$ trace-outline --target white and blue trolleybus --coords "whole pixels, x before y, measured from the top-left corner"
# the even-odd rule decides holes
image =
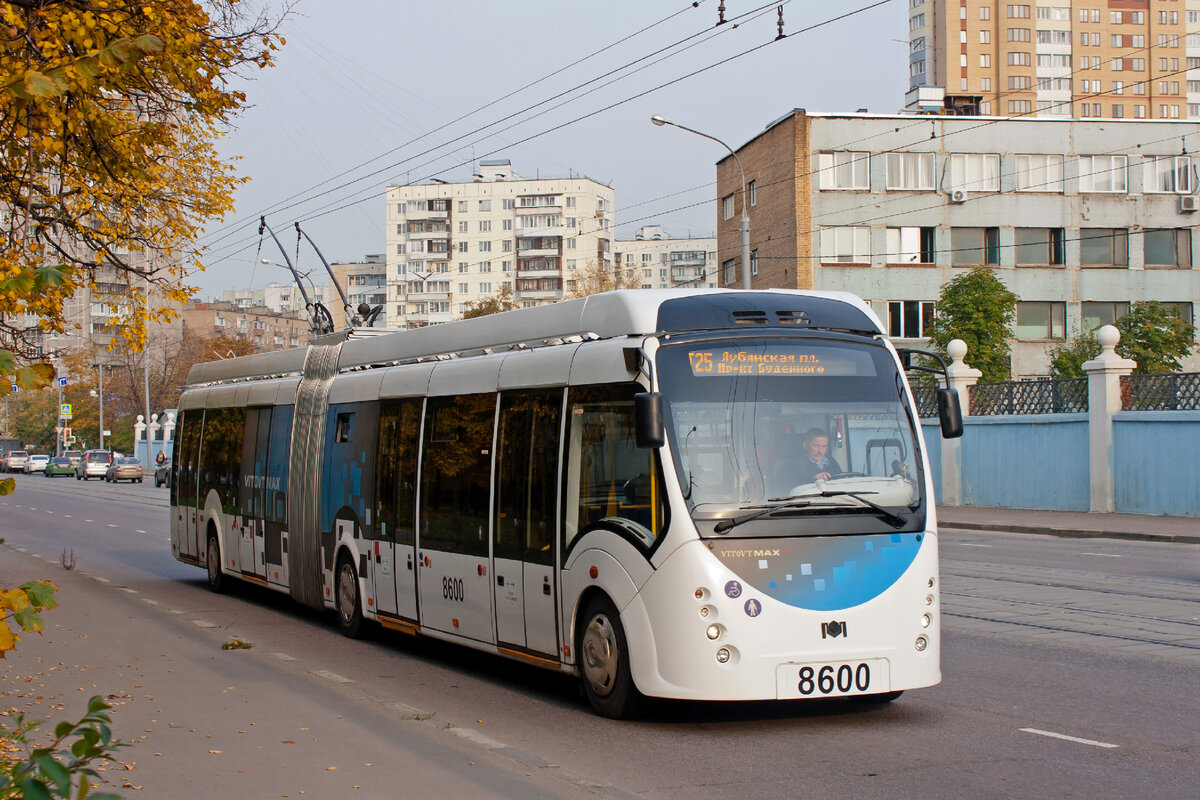
[[[598,714],[629,716],[643,696],[704,700],[750,700],[872,696],[883,700],[940,681],[938,551],[931,475],[906,369],[917,368],[912,352],[895,350],[868,305],[848,294],[787,291],[637,290],[616,292],[420,329],[386,332],[355,329],[319,336],[307,347],[205,363],[192,368],[181,399],[171,489],[171,547],[176,559],[205,568],[214,591],[234,578],[276,589],[311,607],[334,609],[342,633],[355,637],[366,620],[400,631],[442,639],[580,677],[586,695]],[[937,395],[943,435],[961,435],[957,397],[944,388]]]

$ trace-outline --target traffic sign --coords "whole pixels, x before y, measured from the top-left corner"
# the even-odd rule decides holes
[[[72,418],[72,405],[68,403],[64,403],[60,405],[60,417],[65,418]]]
[[[14,394],[15,393],[20,391],[20,386],[16,383],[12,383],[11,386],[11,390]]]
[[[63,377],[59,377],[57,380],[57,384],[60,388],[67,386],[67,378]]]

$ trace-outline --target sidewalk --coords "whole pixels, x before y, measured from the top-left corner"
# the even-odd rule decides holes
[[[1072,512],[953,506],[938,506],[938,527],[988,531],[1009,532],[1080,538],[1103,538],[1193,544],[1200,544],[1200,519],[1188,517],[1174,517],[1111,513]]]

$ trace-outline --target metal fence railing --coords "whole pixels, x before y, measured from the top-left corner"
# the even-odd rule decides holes
[[[914,397],[920,418],[929,418],[937,416],[936,387],[918,385],[912,387]]]
[[[1129,375],[1121,378],[1121,394],[1123,410],[1200,410],[1200,373],[1167,373],[1148,375]]]
[[[974,416],[1067,413],[1087,412],[1088,408],[1088,378],[1076,378],[1074,379],[1019,381],[979,384],[970,387],[970,414]]]

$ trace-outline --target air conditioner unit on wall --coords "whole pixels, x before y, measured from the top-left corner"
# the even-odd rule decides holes
[[[952,189],[949,193],[949,202],[960,204],[966,202],[968,196],[966,191],[962,189]]]
[[[1195,195],[1182,195],[1178,197],[1178,211],[1182,213],[1197,212],[1200,208],[1200,198]]]

